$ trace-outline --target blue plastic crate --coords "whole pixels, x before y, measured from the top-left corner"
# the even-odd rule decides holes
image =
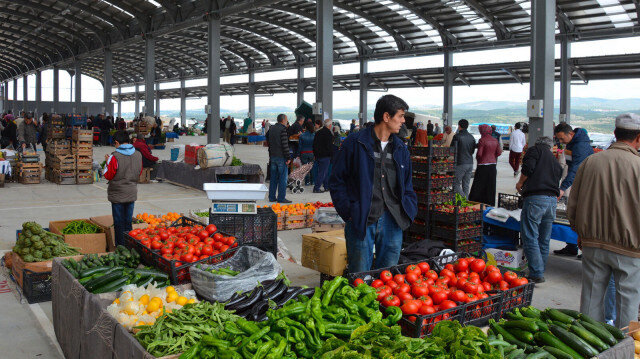
[[[179,154],[179,148],[172,148],[171,151],[171,155],[170,160],[173,161],[177,161]]]

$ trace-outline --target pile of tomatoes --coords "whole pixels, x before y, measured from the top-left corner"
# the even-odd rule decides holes
[[[520,278],[513,272],[507,272],[503,275],[497,267],[491,265],[487,266],[484,260],[471,257],[461,258],[454,263],[446,264],[445,268],[438,273],[425,262],[409,265],[405,269],[403,274],[394,274],[389,270],[381,271],[379,279],[374,279],[371,285],[378,292],[377,299],[384,307],[393,306],[400,307],[404,315],[410,316],[410,320],[415,321],[414,315],[427,315],[454,308],[460,305],[490,298],[489,291],[505,291],[528,283],[527,278]],[[353,284],[357,286],[365,281],[358,277]],[[485,301],[480,303],[478,308],[490,305],[490,302]]]
[[[176,267],[182,265],[182,263],[190,263],[223,253],[230,249],[239,246],[234,236],[225,236],[217,231],[217,227],[212,224],[205,227],[200,225],[163,228],[159,227],[157,228],[135,229],[127,233],[133,238],[152,250],[159,252],[164,259],[179,261],[174,263]]]

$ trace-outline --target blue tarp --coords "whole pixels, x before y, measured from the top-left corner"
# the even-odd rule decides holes
[[[253,136],[247,136],[248,140],[248,143],[264,141],[266,140],[266,136],[255,135]]]
[[[552,239],[572,244],[577,244],[577,234],[568,226],[554,223],[552,227],[551,239]],[[520,232],[520,222],[511,217],[507,221],[503,223],[487,217],[487,213],[494,208],[488,207],[484,212],[483,219],[485,223],[516,231]]]
[[[179,138],[178,134],[174,132],[167,132],[166,134],[166,138],[172,138],[176,139]]]

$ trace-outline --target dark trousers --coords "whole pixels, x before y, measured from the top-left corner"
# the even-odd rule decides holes
[[[522,156],[522,152],[518,152],[510,151],[509,156],[509,163],[516,173],[519,169]]]
[[[314,190],[320,190],[320,186],[323,186],[325,190],[329,190],[329,169],[331,161],[331,157],[323,157],[321,158],[317,158],[316,161],[318,165],[318,171],[317,176],[315,180]]]
[[[279,202],[285,200],[287,185],[288,173],[288,169],[286,163],[286,159],[282,157],[272,157],[270,163],[270,169],[271,167],[270,175],[271,175],[269,187],[269,200],[273,202],[277,200]],[[277,191],[277,197],[275,196]]]
[[[107,146],[109,143],[108,144],[109,131],[107,130],[101,130],[100,140],[100,144],[103,146]]]
[[[496,187],[496,183],[497,171],[496,164],[489,165],[478,165],[476,169],[471,189],[468,198],[471,201],[483,203],[495,207]]]
[[[134,208],[135,202],[129,202],[127,203],[112,203],[112,214],[114,222],[115,242],[116,245],[125,245],[123,232],[128,232],[132,230],[132,219]]]

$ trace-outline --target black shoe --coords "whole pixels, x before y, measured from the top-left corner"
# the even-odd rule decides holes
[[[545,278],[543,277],[529,277],[528,275],[527,280],[528,278],[529,282],[537,283],[535,284],[543,283],[545,282]]]
[[[561,256],[575,256],[578,254],[577,251],[572,250],[567,247],[564,248],[560,250],[554,250],[554,254]]]
[[[281,201],[278,201],[278,203],[283,203],[287,204],[292,203],[292,201],[285,199]]]
[[[313,192],[314,193],[323,193],[326,191],[322,190],[318,190],[314,189]]]
[[[271,200],[270,198],[269,202],[272,203],[278,202],[275,200]]]

